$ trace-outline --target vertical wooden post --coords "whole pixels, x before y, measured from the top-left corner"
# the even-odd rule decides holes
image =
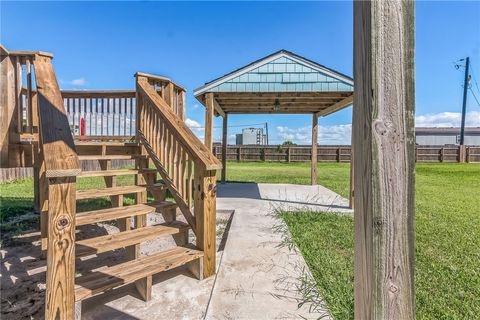
[[[43,153],[40,149],[39,153],[37,167],[38,165],[38,199],[39,203],[38,208],[40,216],[40,222],[41,244],[41,259],[47,259],[48,237],[48,181],[46,177],[44,157],[43,158]]]
[[[205,138],[204,142],[208,149],[212,151],[213,141],[213,127],[214,105],[214,97],[213,93],[209,92],[210,93],[206,93],[205,97],[206,101],[205,108],[206,106],[205,119]]]
[[[48,212],[48,237],[47,270],[46,279],[47,283],[46,300],[45,319],[74,319],[74,310],[75,300],[74,296],[75,262],[75,224],[76,202],[75,198],[76,188],[76,177],[66,177],[64,178],[55,178],[49,179],[48,194],[49,197],[48,202],[49,207]]]
[[[195,184],[194,201],[194,205],[197,233],[197,247],[204,252],[203,276],[206,278],[216,273],[216,260],[216,178],[215,171],[208,171],[202,163],[195,163],[194,178]]]
[[[1,167],[8,167],[12,164],[14,164],[14,151],[10,149],[10,144],[14,145],[20,140],[17,128],[16,95],[15,68],[12,57],[8,55],[8,51],[4,47],[0,45],[0,57],[1,61],[0,66],[0,111],[0,163]]]
[[[318,144],[318,115],[315,113],[313,113],[312,118],[312,140],[311,161],[311,185],[317,185],[317,166]]]
[[[391,1],[354,1],[354,72],[355,86],[353,114],[355,207],[355,272],[355,319],[415,319],[414,276],[414,142],[414,2],[397,0]]]
[[[227,143],[228,137],[227,133],[228,123],[228,115],[226,112],[224,118],[223,116],[222,145],[222,166],[221,181],[223,185],[226,181],[226,170],[227,150]]]
[[[459,162],[461,163],[465,163],[466,161],[466,149],[465,145],[460,145],[459,148]]]
[[[352,209],[354,208],[354,154],[353,149],[354,151],[353,143],[351,144],[350,155],[350,180],[349,199],[349,208]],[[352,138],[352,143],[353,141],[353,136]]]

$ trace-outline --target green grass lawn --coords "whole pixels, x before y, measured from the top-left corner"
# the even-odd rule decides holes
[[[416,180],[416,265],[415,282],[417,319],[476,319],[480,313],[480,223],[480,164],[445,164],[418,164]],[[310,213],[306,212],[298,213],[292,212],[281,214],[289,228],[294,242],[302,253],[317,283],[320,293],[324,297],[336,319],[353,319],[353,222],[351,217],[332,214]],[[310,167],[308,163],[233,163],[228,163],[227,177],[229,181],[309,184]],[[8,224],[13,218],[32,210],[33,194],[33,179],[28,179],[0,185],[0,218],[3,231],[7,228],[22,229],[27,222]],[[348,196],[349,182],[349,164],[318,163],[318,182],[344,196]],[[98,188],[104,186],[102,178],[79,178],[78,189]],[[108,206],[108,199],[99,198],[97,203],[83,202],[79,203],[79,210],[87,210],[97,204]],[[119,177],[119,185],[128,184],[131,177]],[[126,198],[127,203],[133,199]]]

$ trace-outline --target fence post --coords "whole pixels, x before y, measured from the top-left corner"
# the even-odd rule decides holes
[[[291,148],[289,147],[287,147],[287,162],[290,163],[291,161]]]

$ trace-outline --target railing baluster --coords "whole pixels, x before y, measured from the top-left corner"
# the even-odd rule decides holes
[[[26,57],[26,70],[27,92],[26,100],[27,108],[27,113],[26,111],[27,119],[27,124],[28,130],[26,130],[30,133],[33,133],[33,116],[32,95],[32,79],[31,66],[31,62],[29,57]]]

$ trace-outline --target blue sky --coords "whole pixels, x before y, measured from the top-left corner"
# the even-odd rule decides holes
[[[1,11],[0,38],[2,44],[11,50],[42,50],[54,53],[54,60],[57,76],[63,89],[134,89],[133,75],[137,70],[170,77],[187,88],[187,117],[195,133],[203,137],[204,110],[192,95],[192,91],[204,83],[280,49],[285,49],[352,76],[353,12],[352,2],[107,2],[0,2]],[[459,126],[464,68],[454,69],[454,62],[466,56],[471,57],[473,73],[472,89],[480,101],[480,2],[420,2],[416,3],[416,110],[418,126]],[[309,143],[311,117],[304,115],[234,115],[229,118],[231,142],[234,134],[242,129],[238,125],[268,122],[271,143],[279,143],[288,138],[298,143]],[[319,143],[349,143],[351,112],[349,108],[320,120]],[[480,107],[469,90],[467,125],[480,127]],[[214,139],[220,139],[221,133],[217,128]],[[217,118],[214,125],[221,126],[221,119]]]

